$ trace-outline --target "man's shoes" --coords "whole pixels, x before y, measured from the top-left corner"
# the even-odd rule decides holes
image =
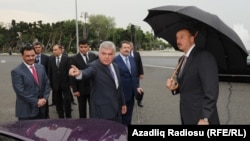
[[[144,106],[140,103],[138,103],[139,108],[140,107],[142,107]]]
[[[53,103],[48,106],[54,106],[56,104]]]

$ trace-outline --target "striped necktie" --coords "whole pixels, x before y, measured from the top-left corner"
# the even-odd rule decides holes
[[[32,70],[32,74],[37,84],[39,85],[39,82],[37,73],[34,66],[31,65],[30,67]]]

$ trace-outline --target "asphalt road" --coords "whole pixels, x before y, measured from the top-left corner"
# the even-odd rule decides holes
[[[133,117],[133,124],[180,124],[179,105],[179,95],[173,96],[167,88],[166,90],[165,83],[166,79],[171,76],[173,69],[173,63],[171,60],[172,65],[169,67],[161,67],[161,65],[157,66],[152,65],[156,60],[149,60],[147,56],[154,56],[154,53],[150,52],[142,52],[141,54],[143,59],[145,75],[141,81],[141,85],[144,90],[144,98],[142,103],[144,106],[143,108],[135,106]],[[249,83],[236,83],[220,82],[220,93],[218,103],[217,103],[221,124],[250,124],[250,101],[250,90]],[[17,120],[15,116],[15,95],[14,91],[12,87],[11,80],[10,71],[15,67],[22,61],[21,56],[17,55],[0,55],[0,66],[1,70],[0,79],[0,93],[1,97],[0,102],[0,123],[3,122],[13,121]],[[72,105],[73,109],[72,114],[73,118],[78,118],[78,112],[77,105]],[[50,118],[57,118],[57,116],[54,105],[50,109]],[[177,56],[181,54],[165,53],[157,53],[157,56]],[[160,63],[164,63],[165,60]],[[161,59],[158,57],[159,61]],[[48,101],[51,102],[51,99]]]

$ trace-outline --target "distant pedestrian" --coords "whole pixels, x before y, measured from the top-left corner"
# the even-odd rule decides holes
[[[12,55],[12,48],[10,46],[8,50],[9,55]]]
[[[44,66],[39,64],[34,63],[35,61],[35,52],[33,47],[31,46],[26,46],[21,49],[21,53],[23,61],[23,62],[11,71],[12,85],[14,90],[16,94],[16,117],[20,120],[40,119],[44,119],[47,118],[46,115],[46,103],[48,102],[48,98],[50,94],[50,83],[45,70]]]

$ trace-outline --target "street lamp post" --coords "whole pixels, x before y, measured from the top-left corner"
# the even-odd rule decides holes
[[[84,22],[83,31],[83,39],[87,39],[88,34],[87,33],[86,20],[87,16],[88,18],[88,13],[86,12],[82,12],[80,17],[83,18],[84,18]]]
[[[77,0],[75,0],[75,4],[76,16],[76,48],[77,52],[79,52],[78,45],[79,41],[79,37],[78,33],[79,35],[78,30],[78,20],[77,7]]]

